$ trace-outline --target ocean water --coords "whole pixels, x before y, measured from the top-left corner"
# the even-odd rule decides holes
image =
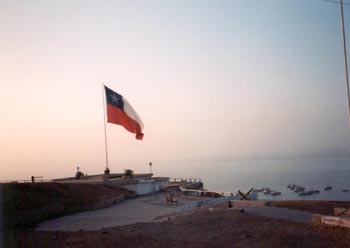
[[[153,168],[156,176],[165,176],[185,178],[200,178],[204,183],[205,189],[229,192],[240,190],[245,192],[252,188],[268,187],[281,192],[281,196],[269,196],[259,192],[259,199],[310,199],[331,200],[350,201],[350,192],[342,192],[342,189],[350,189],[350,159],[292,159],[290,160],[266,160],[232,161],[227,160],[197,161],[182,161],[160,164],[154,164]],[[308,196],[300,196],[286,187],[290,183],[298,184],[309,189],[318,189],[321,193]],[[328,192],[324,190],[325,185],[329,185],[334,188]]]

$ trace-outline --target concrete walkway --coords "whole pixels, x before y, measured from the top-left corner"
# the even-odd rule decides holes
[[[187,207],[191,202],[198,201],[198,199],[192,198],[189,199],[185,198],[179,198],[179,205],[172,205],[168,206],[165,198],[165,194],[158,193],[156,194],[126,200],[116,205],[103,209],[75,214],[47,221],[39,224],[39,227],[35,230],[44,231],[68,231],[91,230],[98,230],[104,228],[125,225],[140,222],[152,222],[156,217],[174,213],[187,209]]]
[[[294,221],[295,222],[307,223],[311,223],[312,215],[311,213],[306,212],[302,211],[276,207],[270,206],[262,206],[258,207],[234,207],[234,209],[237,208],[243,209],[246,211],[245,212],[260,216],[261,216],[278,219]]]
[[[157,217],[189,210],[200,205],[204,205],[209,204],[213,201],[217,201],[222,198],[215,198],[216,200],[205,199],[201,198],[179,198],[179,205],[167,205],[164,192],[150,195],[126,200],[116,205],[103,209],[75,214],[55,219],[40,223],[38,228],[35,230],[44,231],[68,231],[91,230],[98,230],[104,228],[112,227],[131,224],[139,222],[153,222]],[[311,223],[312,214],[306,212],[269,206],[252,207],[248,207],[235,207],[231,209],[239,208],[244,209],[248,213],[256,215],[279,219],[291,220],[292,221],[304,223]]]

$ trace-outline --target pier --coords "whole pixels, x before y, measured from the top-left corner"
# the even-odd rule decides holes
[[[213,198],[224,197],[238,197],[238,191],[234,192],[216,191],[214,191],[203,189],[203,184],[201,179],[193,178],[171,178],[168,185],[162,187],[162,191],[169,192],[174,191],[178,191],[181,195],[183,197],[209,197]],[[257,194],[253,194],[252,196],[255,200],[257,198]]]

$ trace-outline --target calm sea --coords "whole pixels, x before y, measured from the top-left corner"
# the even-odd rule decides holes
[[[208,161],[194,162],[184,161],[158,165],[154,164],[153,168],[156,176],[164,176],[190,178],[200,178],[204,183],[205,189],[231,192],[239,190],[246,191],[252,187],[256,188],[267,187],[281,192],[281,196],[267,196],[259,192],[259,199],[310,199],[333,200],[350,201],[350,192],[342,192],[343,189],[350,188],[350,160],[340,159],[296,159],[294,160],[272,160],[238,161]],[[321,193],[308,196],[300,196],[292,191],[286,186],[290,183],[297,184],[310,189],[318,189]],[[329,185],[334,188],[328,192],[324,190],[325,185]]]

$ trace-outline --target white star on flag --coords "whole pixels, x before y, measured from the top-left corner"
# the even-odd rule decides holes
[[[119,104],[119,98],[114,94],[109,95],[111,96],[113,102],[117,102],[115,103]]]

